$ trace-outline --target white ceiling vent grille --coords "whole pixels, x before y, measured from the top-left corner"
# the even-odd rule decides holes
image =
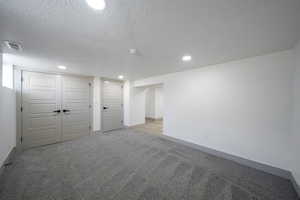
[[[17,51],[21,51],[22,49],[22,47],[20,43],[13,41],[4,41],[5,46],[9,49]]]

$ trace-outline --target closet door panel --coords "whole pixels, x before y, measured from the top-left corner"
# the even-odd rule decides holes
[[[26,148],[38,146],[55,143],[60,141],[61,135],[61,117],[59,111],[61,106],[60,85],[60,77],[43,73],[29,72],[23,72],[22,91],[22,109],[23,107],[22,116],[22,144],[24,148]]]
[[[62,140],[69,140],[80,137],[85,136],[90,134],[90,78],[73,77],[69,76],[63,76],[62,79],[62,107],[63,111],[62,116]]]

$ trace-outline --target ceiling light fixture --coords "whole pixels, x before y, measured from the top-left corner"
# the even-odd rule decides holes
[[[189,55],[185,55],[182,57],[182,61],[187,62],[192,60],[192,57]]]
[[[56,67],[59,69],[64,70],[68,69],[66,68],[68,67],[61,65],[60,65]]]
[[[119,75],[118,78],[118,79],[123,80],[124,78],[124,76],[123,75]]]
[[[129,53],[133,55],[136,55],[137,53],[137,49],[131,48],[133,49],[129,49]]]
[[[106,5],[105,0],[86,0],[87,4],[92,8],[96,10],[101,10],[105,9]]]

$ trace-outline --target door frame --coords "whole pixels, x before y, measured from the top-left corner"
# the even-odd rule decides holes
[[[22,145],[22,125],[23,127],[22,120],[23,122],[22,115],[22,91],[23,73],[24,71],[29,72],[42,73],[54,75],[58,75],[75,77],[88,78],[90,79],[89,84],[90,82],[89,93],[89,118],[90,130],[89,135],[93,135],[93,108],[94,110],[93,101],[93,76],[88,76],[80,75],[69,73],[61,72],[41,71],[31,70],[27,68],[15,65],[13,65],[13,75],[14,88],[16,96],[16,148],[17,152],[25,150],[24,149]]]
[[[100,102],[101,116],[101,122],[100,129],[102,133],[105,132],[113,131],[111,130],[105,131],[103,129],[104,126],[102,125],[104,124],[103,121],[104,117],[102,116],[104,116],[103,107],[104,106],[103,104],[104,100],[103,102],[104,95],[103,94],[103,89],[104,81],[107,81],[121,83],[122,91],[121,97],[122,105],[122,122],[123,120],[122,128],[125,128],[124,121],[124,81],[120,80],[105,78],[101,77],[103,78],[100,78],[101,85],[100,88],[101,92],[100,93],[101,104]],[[117,130],[118,129],[113,129],[113,130]]]

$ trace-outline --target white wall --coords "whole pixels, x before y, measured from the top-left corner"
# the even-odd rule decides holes
[[[140,124],[144,124],[145,122],[146,106],[145,101],[147,88],[143,88],[143,87],[139,88],[133,87],[133,83],[129,81],[126,81],[124,85],[124,125],[127,126],[134,126]]]
[[[144,115],[148,118],[158,119],[163,118],[163,90],[162,86],[153,86],[146,89],[146,95],[145,99],[146,105],[146,115]]]
[[[124,110],[124,124],[125,126],[129,126],[131,125],[130,118],[130,108],[131,110],[130,101],[130,97],[131,85],[130,81],[125,81],[123,89],[123,94]]]
[[[1,68],[0,75],[0,108],[0,161],[0,165],[1,167],[3,163],[7,157],[10,152],[16,144],[16,103],[15,94],[14,90],[2,87],[2,54],[0,54],[0,70]]]
[[[163,102],[163,88],[161,85],[160,87],[156,87],[155,90],[155,118],[158,119],[163,118],[163,111],[164,107]]]
[[[293,170],[297,179],[299,182],[297,183],[300,183],[300,159],[299,155],[300,149],[300,43],[299,41],[297,45],[296,45],[294,53],[295,53],[295,67],[294,80],[294,84],[293,91],[294,89],[293,114],[293,120],[292,124],[293,130],[293,134],[291,139],[294,143],[294,160],[295,162],[293,166]]]
[[[268,55],[241,60],[182,72],[135,81],[134,85],[139,87],[151,84],[164,83],[164,132],[166,135],[238,156],[255,161],[284,169],[292,170],[295,160],[290,140],[291,136],[292,104],[292,90],[294,67],[294,52],[289,50]]]
[[[100,131],[101,129],[101,81],[99,77],[94,77],[93,82],[93,131]]]
[[[156,117],[156,104],[155,99],[156,101],[155,92],[155,88],[151,87],[149,88],[147,88],[146,91],[145,101],[146,103],[146,112],[145,114],[146,118],[151,118],[155,119]]]
[[[146,88],[137,88],[131,87],[130,106],[131,104],[130,115],[130,126],[134,126],[140,124],[144,124],[145,122],[145,102]]]

